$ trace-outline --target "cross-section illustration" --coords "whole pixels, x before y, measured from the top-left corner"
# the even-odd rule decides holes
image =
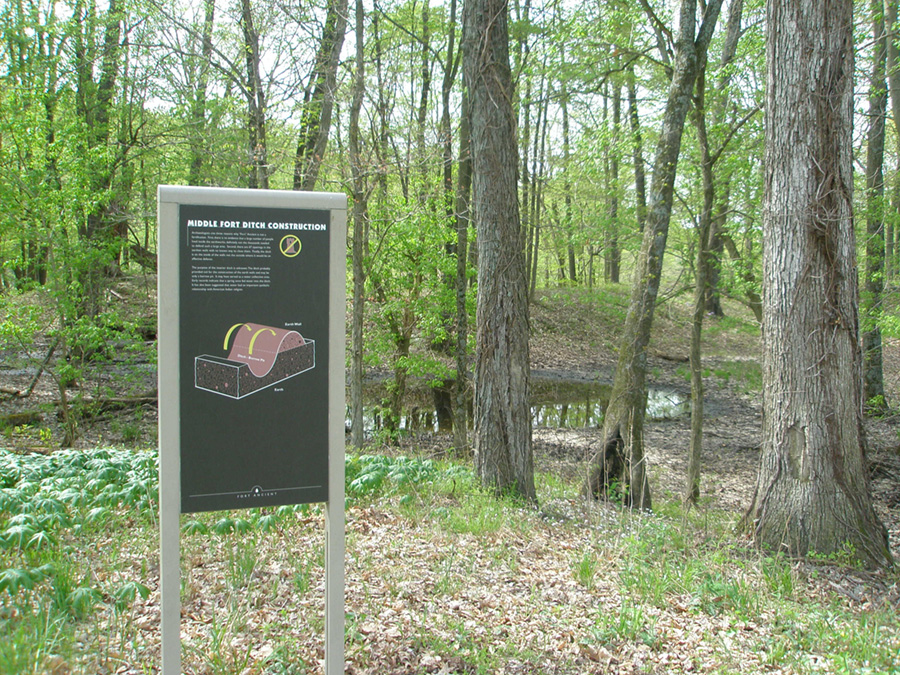
[[[296,331],[252,323],[244,323],[231,326],[224,338],[223,351],[228,351],[228,344],[232,343],[227,358],[205,355],[195,357],[195,387],[232,398],[239,399],[276,384],[315,367],[315,341],[306,339]]]

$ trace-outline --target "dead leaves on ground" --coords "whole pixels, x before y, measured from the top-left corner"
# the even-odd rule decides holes
[[[621,525],[603,525],[604,518],[593,519],[593,524],[545,522],[535,513],[510,507],[508,525],[480,534],[454,532],[426,513],[404,509],[392,502],[351,508],[347,514],[346,603],[346,672],[355,675],[445,674],[456,673],[538,674],[758,672],[800,672],[777,662],[777,653],[766,653],[766,645],[778,645],[779,615],[768,605],[751,617],[727,610],[727,598],[711,595],[702,606],[691,588],[668,594],[657,604],[628,594],[622,581],[625,560],[614,558],[615,546],[603,546],[603,538],[622,536]],[[183,542],[183,601],[182,624],[185,673],[277,674],[322,672],[324,627],[323,524],[321,517],[308,515],[275,532],[219,537],[185,535]],[[159,659],[159,597],[157,591],[131,608],[131,655],[123,651],[117,673],[139,673]],[[578,571],[588,552],[597,557],[591,567]],[[826,657],[810,654],[811,671],[817,659],[827,665]],[[884,637],[899,644],[895,626]],[[828,583],[850,585],[849,581],[832,579]],[[827,584],[815,587],[827,594]]]

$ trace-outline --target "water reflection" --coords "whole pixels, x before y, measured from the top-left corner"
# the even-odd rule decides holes
[[[611,384],[592,381],[578,381],[536,378],[532,382],[532,423],[535,428],[588,428],[601,426],[611,390]],[[406,432],[428,432],[449,431],[445,415],[438,415],[431,390],[427,387],[418,386],[407,393],[405,405],[398,423],[398,430]],[[659,421],[678,417],[690,411],[690,398],[672,390],[651,388],[648,393],[647,406],[647,421]],[[383,383],[368,383],[364,388],[364,418],[365,434],[370,435],[383,428],[385,412],[378,403],[387,398],[387,386]],[[350,425],[349,406],[346,417],[347,429]]]

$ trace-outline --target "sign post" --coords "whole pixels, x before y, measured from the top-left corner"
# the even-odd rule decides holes
[[[346,196],[342,194],[165,186],[158,191],[159,253],[158,280],[159,312],[160,500],[162,674],[181,674],[180,603],[180,513],[190,512],[325,502],[326,558],[325,675],[344,673],[344,401]]]

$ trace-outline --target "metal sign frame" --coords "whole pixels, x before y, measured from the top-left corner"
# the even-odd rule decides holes
[[[344,497],[345,336],[347,199],[345,194],[173,186],[159,186],[158,191],[159,259],[158,268],[158,336],[160,479],[160,570],[162,649],[162,675],[181,675],[180,574],[180,516],[182,512],[181,431],[183,369],[181,347],[182,248],[184,244],[180,212],[183,205],[243,209],[242,213],[258,209],[265,215],[275,209],[330,212],[327,270],[328,278],[327,346],[330,356],[327,361],[327,500],[325,504],[325,675],[338,675],[344,672],[344,580],[345,530]],[[291,375],[309,369],[309,354],[303,354],[304,364],[286,372]],[[285,255],[293,254],[292,241],[280,252]],[[263,229],[274,224],[264,219],[255,224]],[[249,498],[247,508],[260,504]],[[266,328],[251,324],[259,334]],[[263,379],[258,386],[269,386]]]

